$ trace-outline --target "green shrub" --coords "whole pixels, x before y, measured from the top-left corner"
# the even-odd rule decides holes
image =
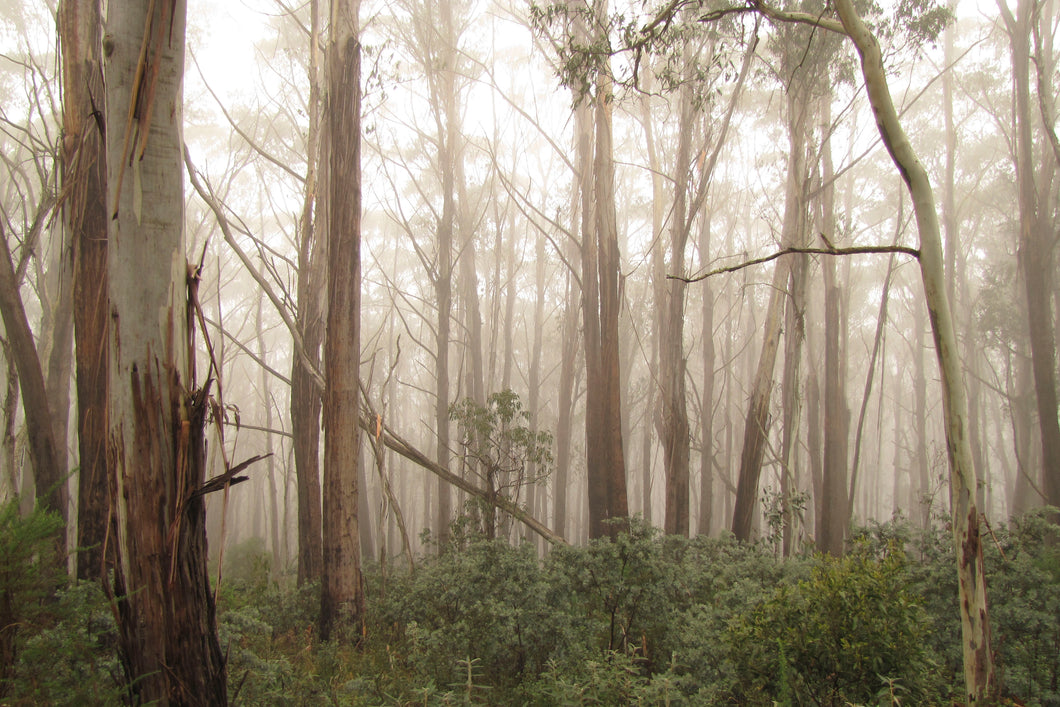
[[[8,704],[61,705],[111,705],[120,703],[124,690],[124,674],[119,655],[119,639],[112,609],[98,582],[73,582],[57,592],[47,606],[47,617],[36,624],[32,633],[27,632],[19,648],[18,657],[9,682]]]
[[[474,661],[480,681],[504,690],[518,683],[525,676],[540,673],[549,658],[562,651],[570,636],[566,615],[549,604],[550,591],[531,543],[514,548],[503,542],[482,539],[443,554],[407,574],[396,574],[389,579],[385,596],[369,598],[373,624],[399,653],[390,657],[413,671],[418,685],[431,684],[444,687],[466,683],[466,661]]]
[[[628,530],[611,539],[605,538],[594,540],[584,547],[555,547],[545,563],[554,607],[567,613],[583,640],[583,646],[598,656],[607,652],[628,654],[637,653],[643,659],[651,659],[655,648],[667,631],[679,578],[676,563],[668,559],[657,530],[636,517],[630,521]]]
[[[1050,509],[1042,509],[1014,519],[1009,526],[996,529],[992,539],[987,539],[986,552],[987,580],[991,614],[993,646],[996,652],[999,681],[1003,693],[1030,704],[1060,705],[1060,528],[1049,519]]]
[[[924,677],[931,674],[932,664],[924,648],[924,612],[906,586],[906,559],[903,551],[894,547],[880,559],[864,545],[856,545],[850,553],[839,559],[819,557],[810,579],[779,586],[772,597],[731,623],[723,637],[734,668],[730,697],[737,704],[807,703],[831,705],[862,704],[875,701],[878,692],[892,684],[901,685],[914,703],[925,703],[933,692]]]

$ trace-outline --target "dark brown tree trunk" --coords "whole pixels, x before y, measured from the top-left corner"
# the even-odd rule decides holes
[[[328,45],[329,89],[328,114],[330,148],[328,206],[328,307],[325,346],[325,384],[323,423],[325,433],[322,529],[322,560],[320,634],[325,641],[339,630],[349,630],[351,637],[359,637],[364,619],[365,598],[362,585],[358,504],[360,473],[360,316],[361,292],[360,234],[361,224],[361,74],[357,0],[331,0],[330,40]]]
[[[845,382],[842,378],[842,369],[840,340],[843,334],[840,324],[840,295],[835,272],[835,258],[825,257],[822,264],[825,282],[825,345],[824,368],[824,441],[823,473],[824,515],[822,519],[822,534],[817,539],[817,548],[834,556],[842,554],[846,527],[848,414],[845,395]]]
[[[0,311],[8,341],[8,352],[14,360],[22,396],[31,461],[33,466],[37,501],[41,506],[58,514],[65,522],[67,518],[67,494],[42,367],[19,291],[6,233],[0,223]],[[65,531],[57,536],[60,556],[65,557]]]
[[[63,0],[58,14],[63,72],[63,184],[69,195],[65,209],[65,220],[74,248],[74,334],[75,338],[79,468],[78,477],[77,577],[81,579],[101,578],[105,569],[103,550],[108,521],[106,448],[107,366],[107,270],[106,162],[103,125],[104,90],[101,57],[102,8],[100,0]]]
[[[592,100],[595,127],[591,181],[591,191],[583,190],[583,206],[591,216],[590,227],[583,231],[583,317],[587,374],[586,441],[590,538],[613,536],[622,530],[628,512],[622,432],[621,381],[618,322],[620,310],[619,283],[619,259],[615,205],[611,112],[613,99],[611,78],[603,71],[598,75]],[[607,0],[597,0],[592,9],[601,26],[606,25]]]
[[[223,705],[227,701],[224,657],[217,639],[213,600],[208,578],[203,485],[205,470],[205,420],[209,408],[207,389],[194,390],[194,344],[189,300],[194,300],[198,276],[185,265],[183,170],[180,142],[186,4],[178,0],[172,3],[112,2],[108,7],[107,116],[108,207],[111,215],[108,248],[110,340],[110,372],[108,465],[112,471],[111,503],[117,518],[115,594],[118,598],[120,636],[134,702],[187,705]]]

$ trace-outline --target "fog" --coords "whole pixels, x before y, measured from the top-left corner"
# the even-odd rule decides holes
[[[732,531],[748,434],[760,433],[760,473],[749,494],[751,533],[786,553],[822,542],[827,517],[846,527],[903,516],[918,524],[949,522],[950,490],[943,393],[916,250],[921,244],[910,196],[876,129],[853,46],[830,32],[735,12],[707,22],[692,8],[633,50],[627,45],[655,18],[654,7],[615,5],[611,27],[613,199],[617,253],[615,368],[586,339],[583,204],[579,106],[588,106],[600,90],[583,52],[571,52],[572,18],[503,2],[400,2],[362,4],[361,374],[368,424],[359,464],[362,556],[390,561],[424,552],[424,530],[437,539],[464,512],[480,527],[488,514],[425,466],[384,446],[384,427],[432,462],[515,503],[557,537],[580,544],[593,534],[589,467],[599,446],[589,432],[595,375],[614,390],[608,471],[624,479],[625,510],[673,533],[714,534]],[[185,176],[187,258],[202,265],[198,371],[210,373],[223,419],[208,424],[208,477],[251,455],[272,454],[246,470],[250,480],[207,500],[211,550],[259,540],[280,572],[298,566],[298,493],[291,389],[308,325],[325,321],[325,167],[310,161],[327,155],[325,61],[310,53],[310,5],[190,3],[182,131],[198,186]],[[1058,284],[1054,276],[1057,214],[1054,7],[1042,5],[1031,36],[1019,13],[960,6],[954,23],[900,9],[873,16],[901,123],[929,175],[942,228],[946,294],[952,307],[980,512],[991,521],[1059,499],[1055,450]],[[55,345],[55,329],[67,275],[53,158],[60,138],[58,77],[51,19],[36,4],[9,2],[2,35],[4,231],[41,361]],[[520,458],[491,477],[457,416],[444,425],[445,411],[469,397],[484,408],[491,395],[511,389],[521,408],[506,425],[540,433],[548,454]],[[25,425],[9,362],[2,478],[6,494],[32,491]],[[501,512],[493,532],[548,543]],[[78,469],[76,416],[64,420],[68,469]],[[776,360],[762,373],[771,317],[779,322]],[[752,433],[748,406],[765,380],[764,410]],[[50,386],[72,390],[71,366],[48,372]],[[608,210],[595,191],[588,202],[594,218]]]

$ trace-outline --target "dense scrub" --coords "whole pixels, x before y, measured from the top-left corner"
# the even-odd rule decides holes
[[[729,537],[687,540],[661,536],[637,522],[626,535],[580,548],[556,548],[542,561],[530,545],[514,546],[461,533],[439,556],[420,560],[416,570],[368,570],[369,624],[360,642],[319,642],[313,628],[318,599],[316,587],[290,588],[273,580],[268,558],[254,542],[229,552],[219,598],[221,642],[228,649],[230,694],[235,705],[335,704],[742,705],[953,704],[961,683],[954,563],[946,531],[922,533],[897,520],[857,530],[845,557],[836,559],[808,554],[781,560],[765,545],[741,545]],[[48,566],[48,537],[56,522],[43,512],[21,520],[10,506],[0,519],[0,588],[7,617],[3,694],[4,704],[113,704],[121,699],[113,620],[106,600],[94,586],[64,584]],[[1060,705],[1060,537],[1044,516],[1036,513],[991,530],[987,564],[995,643],[1006,702],[1014,704]]]

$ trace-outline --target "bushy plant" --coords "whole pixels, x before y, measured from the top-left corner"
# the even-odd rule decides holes
[[[117,627],[111,605],[97,582],[72,582],[55,593],[46,604],[47,612],[25,636],[19,647],[18,657],[10,677],[8,699],[4,704],[63,705],[111,705],[120,703],[124,690],[124,674],[119,655]]]
[[[65,559],[57,554],[57,535],[65,531],[60,517],[38,507],[25,517],[20,516],[18,498],[0,506],[0,674],[0,691],[4,704],[92,705],[116,703],[121,696],[122,674],[117,649],[117,633],[110,605],[97,584],[69,582],[65,570]]]
[[[540,673],[549,658],[561,652],[570,641],[568,617],[549,603],[550,590],[532,544],[513,547],[504,542],[481,539],[445,553],[408,574],[391,576],[385,597],[370,597],[373,625],[386,632],[400,652],[392,657],[413,669],[419,683],[447,687],[467,680],[460,664],[473,660],[480,680],[503,690],[518,683],[525,676]]]
[[[1002,692],[1031,704],[1060,705],[1060,528],[1049,517],[1056,509],[1042,509],[1014,519],[1010,526],[997,528],[988,541],[986,561],[994,648],[997,654],[997,665]]]
[[[675,564],[667,560],[657,531],[638,518],[629,520],[628,529],[613,539],[605,538],[594,540],[584,547],[555,547],[545,564],[556,607],[569,613],[578,628],[578,634],[587,637],[595,652],[638,653],[642,659],[649,660],[655,646],[665,633],[672,610],[673,589],[678,582]]]
[[[924,703],[932,689],[924,680],[933,668],[924,647],[924,612],[906,586],[906,560],[903,550],[893,547],[881,558],[858,544],[842,558],[819,557],[809,580],[779,586],[771,597],[731,623],[723,637],[734,668],[728,696],[739,704],[772,704],[773,700],[799,704],[841,705],[874,701],[879,690],[889,683],[902,685],[915,703]]]

